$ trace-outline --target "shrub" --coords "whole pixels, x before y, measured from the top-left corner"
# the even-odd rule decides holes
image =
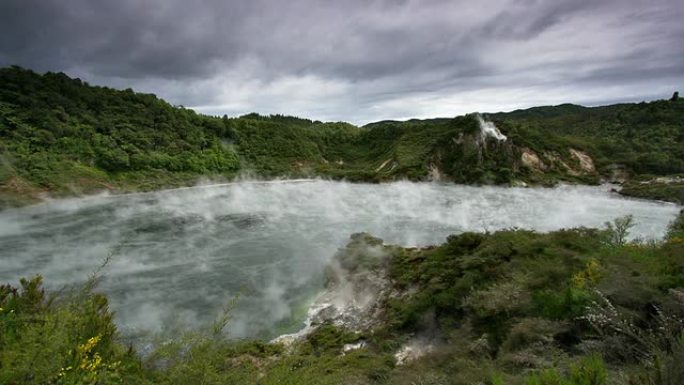
[[[612,246],[622,246],[627,242],[627,238],[629,234],[629,230],[634,226],[633,219],[633,215],[628,215],[623,217],[617,218],[612,222],[606,222],[605,225],[607,229],[607,243]]]
[[[530,302],[529,293],[521,283],[513,280],[504,282],[496,283],[482,290],[476,291],[469,295],[465,300],[465,304],[471,308],[477,317],[483,317],[492,316],[503,313],[507,316],[511,315],[522,309],[526,308]]]
[[[604,341],[620,341],[616,355],[622,360],[636,362],[656,362],[660,356],[670,354],[678,349],[682,342],[681,338],[684,333],[684,296],[680,291],[671,290],[673,299],[667,312],[655,304],[650,305],[653,313],[643,317],[639,317],[629,312],[619,309],[606,297],[599,293],[598,300],[593,302],[588,308],[587,314],[583,317]],[[617,348],[609,345],[608,350]]]
[[[592,355],[582,359],[578,364],[571,365],[567,383],[574,385],[602,385],[606,384],[607,376],[607,372],[603,360],[598,356]]]
[[[546,318],[559,320],[568,319],[573,319],[582,315],[593,298],[592,292],[584,289],[569,286],[560,292],[548,289],[541,290],[534,293],[532,302],[537,314]]]
[[[681,364],[684,362],[684,333],[679,339],[678,343],[673,346],[671,352],[661,352],[657,354],[652,363],[644,367],[641,373],[635,375],[630,378],[630,385],[679,385],[684,384],[684,365]]]
[[[511,352],[523,349],[533,345],[542,345],[552,343],[554,334],[558,333],[564,330],[565,326],[561,323],[539,318],[525,318],[513,326],[502,346],[503,350]]]
[[[670,224],[665,238],[668,242],[679,243],[684,243],[684,209],[679,214]]]
[[[545,369],[536,374],[530,376],[525,380],[524,385],[568,385],[563,380],[560,374],[557,369]]]
[[[564,376],[555,368],[543,370],[536,374],[529,376],[525,381],[525,385],[605,385],[607,380],[607,371],[602,359],[600,357],[592,355],[581,359],[578,363],[571,365],[568,375]]]
[[[108,384],[123,383],[128,374],[137,372],[136,360],[132,351],[128,352],[115,341],[116,329],[105,297],[91,292],[86,288],[82,291],[74,291],[57,298],[48,298],[42,288],[42,278],[38,276],[30,280],[22,279],[20,288],[14,288],[7,285],[0,286],[0,383],[43,384],[47,383],[64,384]]]

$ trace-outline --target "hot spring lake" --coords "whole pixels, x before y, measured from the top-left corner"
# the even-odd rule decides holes
[[[298,330],[302,325],[308,306],[323,287],[323,269],[339,247],[344,246],[352,233],[366,231],[390,243],[408,246],[420,246],[442,243],[448,234],[518,227],[543,231],[580,226],[597,227],[617,217],[632,214],[636,224],[631,233],[633,237],[660,238],[681,207],[672,204],[626,199],[609,192],[609,186],[561,186],[553,189],[529,188],[470,187],[448,184],[400,182],[385,184],[353,184],[341,182],[303,180],[276,182],[247,182],[118,196],[101,196],[55,201],[34,206],[0,212],[0,283],[17,284],[19,277],[43,274],[47,288],[56,289],[85,281],[110,253],[114,255],[104,270],[98,290],[108,294],[120,330],[129,337],[167,332],[182,327],[197,327],[211,323],[231,299],[239,295],[227,332],[234,337],[269,337]]]

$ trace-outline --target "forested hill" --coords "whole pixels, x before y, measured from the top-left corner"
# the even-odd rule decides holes
[[[550,184],[560,181],[595,183],[602,178],[621,180],[650,175],[684,174],[684,101],[660,101],[589,108],[567,105],[485,115],[508,139],[503,141],[484,134],[475,114],[444,119],[377,122],[360,128],[344,122],[326,123],[293,117],[250,114],[235,118],[204,116],[186,108],[173,106],[153,95],[93,86],[60,73],[39,74],[17,67],[0,69],[0,207],[30,202],[45,193],[57,196],[92,192],[104,189],[120,191],[143,190],[194,183],[201,177],[227,180],[243,173],[256,177],[287,177],[320,176],[360,181],[382,181],[403,178],[415,180],[438,179],[477,184]]]

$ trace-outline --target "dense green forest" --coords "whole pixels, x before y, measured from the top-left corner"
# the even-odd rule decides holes
[[[96,275],[84,287],[46,294],[40,277],[21,281],[21,287],[0,286],[0,384],[381,384],[598,385],[617,384],[646,385],[681,385],[684,381],[684,270],[684,213],[673,223],[663,241],[645,243],[625,241],[632,223],[629,217],[618,219],[602,230],[582,228],[562,230],[544,234],[523,230],[509,230],[492,233],[466,233],[449,237],[443,245],[421,249],[390,246],[367,234],[356,234],[334,258],[347,280],[363,282],[370,273],[386,284],[379,294],[379,311],[370,326],[355,330],[324,322],[307,335],[288,344],[252,340],[230,341],[220,332],[230,318],[228,313],[204,330],[190,331],[173,341],[166,340],[141,357],[118,336],[106,298],[96,292]],[[424,347],[424,354],[403,360],[396,354],[406,346]]]
[[[343,122],[329,123],[284,116],[262,116],[254,113],[234,118],[205,116],[188,109],[171,105],[153,95],[93,86],[60,73],[39,74],[17,67],[0,69],[0,203],[4,206],[27,203],[46,193],[57,196],[92,192],[105,189],[117,191],[145,190],[196,183],[200,177],[222,180],[244,174],[254,177],[304,177],[318,176],[373,182],[405,178],[414,180],[439,179],[472,184],[553,184],[559,181],[594,183],[618,173],[627,177],[678,174],[684,173],[684,101],[661,101],[590,108],[573,105],[565,105],[485,115],[509,138],[504,143],[482,135],[475,115],[441,119],[378,122],[358,127]],[[683,186],[679,185],[667,186],[680,196]],[[585,154],[593,163],[582,162]]]

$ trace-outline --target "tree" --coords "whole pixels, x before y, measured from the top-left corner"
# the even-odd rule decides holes
[[[617,218],[612,222],[606,222],[605,224],[607,228],[608,234],[608,244],[616,246],[622,246],[627,242],[627,238],[629,234],[629,230],[634,226],[633,217],[632,215],[628,215],[623,217]]]

